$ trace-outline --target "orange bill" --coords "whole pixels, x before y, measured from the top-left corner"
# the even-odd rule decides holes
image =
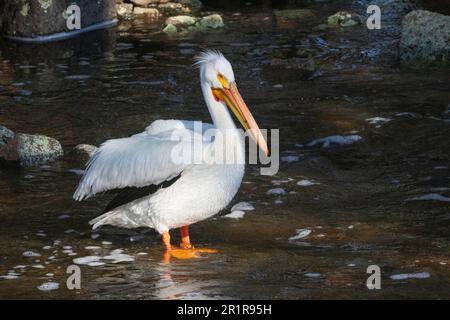
[[[235,115],[246,131],[248,131],[250,135],[254,140],[257,144],[268,157],[269,151],[265,140],[255,120],[243,99],[242,98],[238,90],[235,82],[231,82],[228,88],[213,88],[213,93],[216,98],[225,102],[227,106],[228,106]]]

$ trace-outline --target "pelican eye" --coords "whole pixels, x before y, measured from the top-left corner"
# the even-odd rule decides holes
[[[223,88],[227,89],[231,88],[230,87],[228,80],[225,77],[225,76],[220,73],[218,73],[217,76],[217,78],[223,87]]]

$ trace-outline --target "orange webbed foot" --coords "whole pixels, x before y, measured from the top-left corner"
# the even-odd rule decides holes
[[[185,260],[200,258],[203,254],[211,254],[218,253],[218,250],[214,249],[206,248],[194,248],[186,249],[174,247],[170,247],[172,248],[166,250],[163,255],[163,262],[167,263],[170,262],[170,261],[172,257],[176,259]]]
[[[201,257],[202,254],[205,253],[209,254],[218,253],[218,251],[214,249],[204,248],[193,248],[191,245],[191,248],[172,248],[169,252],[172,257],[179,259],[192,259]]]
[[[188,226],[186,226],[181,228],[181,242],[179,248],[171,246],[170,241],[170,235],[168,231],[163,233],[162,236],[163,243],[165,244],[166,249],[163,256],[163,262],[169,262],[171,257],[178,259],[188,259],[199,258],[204,253],[211,254],[218,253],[218,250],[207,248],[194,248],[190,241],[188,231]]]

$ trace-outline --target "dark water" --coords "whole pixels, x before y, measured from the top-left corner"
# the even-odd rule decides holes
[[[198,298],[278,298],[297,299],[326,298],[450,298],[450,168],[450,122],[441,116],[450,101],[449,70],[444,68],[412,69],[400,65],[396,58],[396,29],[371,35],[365,28],[320,31],[314,27],[340,8],[337,4],[318,4],[309,8],[315,10],[316,18],[299,24],[279,18],[273,8],[263,5],[221,7],[227,29],[208,33],[171,37],[158,33],[159,27],[139,22],[121,24],[118,28],[82,36],[76,40],[42,46],[26,46],[5,42],[1,44],[0,67],[0,123],[16,131],[49,135],[58,139],[67,153],[78,143],[98,144],[106,139],[127,136],[141,131],[155,119],[168,118],[210,120],[200,94],[197,71],[191,67],[193,55],[204,48],[218,48],[232,62],[240,90],[262,128],[280,128],[282,157],[297,155],[300,161],[282,161],[279,173],[275,177],[258,176],[258,167],[248,167],[241,190],[233,203],[248,201],[256,208],[239,220],[217,217],[191,226],[191,237],[197,246],[217,248],[220,252],[192,260],[173,260],[165,264],[159,237],[153,230],[126,230],[107,228],[93,234],[86,222],[100,214],[111,195],[76,204],[71,198],[79,178],[71,169],[83,168],[69,156],[48,166],[18,170],[9,168],[0,168],[0,276],[0,298],[142,298],[171,299]],[[66,269],[74,259],[91,255],[106,256],[117,248],[134,261],[111,263],[95,266],[82,265],[82,290],[66,290]],[[348,146],[327,148],[301,146],[316,138],[357,133],[363,139]],[[382,290],[368,290],[366,268],[374,264],[381,267]],[[57,282],[61,287],[52,291],[40,291],[37,287],[47,282]],[[419,274],[420,279],[393,280],[391,276],[406,273]],[[312,231],[307,237],[294,241],[297,228]],[[410,200],[428,194],[439,194],[440,200]],[[286,195],[266,195],[267,190],[282,187]],[[366,119],[383,117],[389,122],[372,124]],[[311,186],[301,186],[296,183],[305,179],[319,183]],[[25,251],[40,253],[38,257],[23,257]]]

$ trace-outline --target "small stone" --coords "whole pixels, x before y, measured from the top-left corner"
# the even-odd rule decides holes
[[[7,143],[8,141],[9,140],[14,138],[14,132],[11,130],[3,126],[0,126],[0,146],[1,146]]]
[[[159,4],[158,8],[163,14],[169,16],[173,16],[185,14],[188,14],[192,12],[190,9],[184,6],[180,3],[176,3],[171,2],[167,3]]]
[[[59,283],[53,282],[47,282],[37,287],[39,291],[50,291],[59,289]]]
[[[210,29],[215,29],[219,28],[224,27],[224,25],[222,17],[218,14],[213,14],[203,17],[199,22],[199,26],[201,30]]]
[[[150,17],[155,17],[155,18],[159,16],[159,12],[158,9],[154,8],[150,8],[134,7],[133,12],[134,14],[139,15]]]
[[[71,153],[72,156],[76,158],[76,160],[79,160],[85,162],[88,160],[97,149],[97,147],[92,145],[86,144],[77,144],[79,145],[75,146]]]
[[[134,4],[135,6],[144,7],[148,7],[149,4],[153,4],[158,2],[158,0],[131,0],[130,2]]]
[[[361,19],[357,14],[350,12],[344,11],[340,11],[328,17],[328,25],[334,26],[349,27],[358,25],[361,23]]]
[[[169,24],[162,30],[167,34],[172,34],[177,33],[177,29],[176,26],[172,25],[173,24]]]
[[[285,195],[287,192],[282,188],[273,188],[275,189],[271,189],[266,192],[267,195]]]
[[[245,214],[245,212],[243,211],[236,210],[226,215],[224,215],[224,218],[239,219],[243,218]]]
[[[116,7],[116,11],[119,18],[126,19],[131,19],[133,11],[133,5],[129,3],[124,3],[120,4],[117,4]]]
[[[194,17],[185,15],[178,15],[180,16],[175,16],[167,18],[166,20],[166,24],[168,25],[170,24],[174,26],[178,26],[185,27],[190,26],[195,24],[196,20]]]
[[[160,1],[158,8],[164,15],[169,16],[174,16],[178,15],[191,14],[196,12],[200,10],[202,6],[202,5],[201,1],[197,0],[178,0],[177,3],[173,2],[161,3],[163,1]]]
[[[40,257],[41,255],[39,253],[31,251],[27,251],[23,252],[22,256],[27,257]]]

